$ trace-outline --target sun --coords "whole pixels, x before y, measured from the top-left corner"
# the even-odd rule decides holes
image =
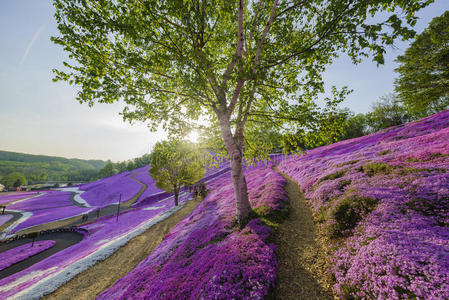
[[[187,137],[189,141],[190,140],[193,143],[197,143],[199,138],[199,133],[197,131],[193,130],[194,131],[191,131]]]

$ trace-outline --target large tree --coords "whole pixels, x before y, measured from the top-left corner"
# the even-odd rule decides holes
[[[433,0],[288,0],[253,1],[205,0],[122,0],[110,1],[88,0],[54,0],[60,36],[52,38],[54,42],[63,46],[72,61],[63,63],[69,70],[56,70],[55,80],[64,80],[79,86],[78,100],[92,105],[96,102],[110,103],[121,100],[127,104],[123,112],[124,119],[146,121],[155,130],[161,123],[168,129],[182,129],[191,120],[206,116],[211,123],[217,125],[229,157],[236,201],[236,220],[243,225],[250,211],[246,182],[242,167],[243,157],[248,145],[244,143],[251,138],[251,133],[259,134],[264,131],[252,129],[277,126],[280,131],[296,131],[310,124],[311,116],[319,110],[314,100],[323,89],[322,74],[328,64],[344,51],[356,62],[362,57],[371,55],[375,61],[382,64],[385,47],[399,37],[410,38],[415,32],[410,28],[416,21],[415,12]],[[334,90],[336,99],[343,97],[346,92]],[[270,142],[261,144],[261,148],[269,148]]]
[[[204,157],[192,143],[185,141],[173,140],[157,142],[150,156],[150,169],[149,171],[152,177],[156,182],[157,187],[174,194],[175,205],[177,206],[179,194],[182,186],[191,185],[203,178],[205,171],[204,165],[205,161]]]
[[[399,73],[399,77],[395,82],[395,88],[398,96],[415,116],[422,117],[449,108],[449,11],[446,11],[440,16],[433,19],[429,24],[427,29],[417,36],[405,53],[397,58],[400,66],[395,70]]]

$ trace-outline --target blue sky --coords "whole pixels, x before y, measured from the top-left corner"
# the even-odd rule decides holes
[[[118,114],[122,108],[120,104],[110,104],[96,105],[92,108],[78,103],[75,99],[77,89],[65,83],[54,83],[51,69],[60,67],[66,55],[61,48],[50,41],[50,36],[58,34],[53,16],[54,12],[51,1],[41,0],[0,0],[0,150],[91,159],[110,159],[114,161],[123,160],[139,156],[147,152],[156,141],[164,138],[163,133],[150,133],[144,124],[129,125],[123,122]],[[374,101],[393,90],[395,58],[407,48],[408,43],[397,42],[394,49],[387,49],[386,64],[379,67],[368,59],[358,65],[352,65],[349,59],[345,57],[339,58],[326,72],[325,79],[328,86],[335,85],[339,87],[346,85],[355,90],[343,104],[356,112],[367,112]],[[418,15],[420,19],[416,27],[417,32],[422,31],[431,19],[442,14],[445,10],[449,10],[449,0],[436,0],[434,4],[421,11]]]

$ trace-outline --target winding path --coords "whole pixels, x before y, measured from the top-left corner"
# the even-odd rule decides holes
[[[326,266],[326,251],[322,243],[319,239],[316,226],[313,221],[312,212],[302,193],[297,183],[289,176],[280,172],[280,173],[287,181],[285,189],[291,205],[289,216],[280,224],[275,236],[274,241],[278,248],[278,260],[279,268],[276,286],[274,292],[274,299],[290,299],[294,300],[311,299],[334,299],[331,290],[332,282]]]
[[[87,213],[88,217],[88,222],[82,222],[82,216],[80,215],[75,216],[60,220],[50,222],[43,224],[36,225],[22,230],[15,234],[24,234],[36,231],[46,230],[64,227],[78,226],[92,221],[97,218],[96,211],[92,211]],[[128,200],[120,204],[120,211],[122,212],[131,209],[132,204],[134,204],[139,198],[147,188],[146,184],[134,178],[137,172],[133,174],[132,173],[131,178],[137,182],[142,185],[139,191],[132,197]],[[111,204],[101,209],[99,215],[100,217],[105,216],[116,214],[117,210],[117,204]],[[6,223],[0,226],[0,231],[3,230],[21,218],[23,214],[19,212],[4,211],[6,212],[4,213],[13,214],[13,218]],[[73,204],[80,207],[86,207],[77,202],[73,198],[77,193],[72,191],[72,195],[70,199]],[[20,201],[32,198],[31,196],[30,198],[22,199],[18,200]],[[38,195],[42,196],[43,194]]]
[[[12,265],[0,271],[0,279],[2,279],[23,270],[48,257],[54,254],[79,242],[83,239],[83,235],[79,233],[73,232],[57,232],[40,235],[35,241],[44,240],[53,240],[57,243],[52,247],[28,258],[24,260]],[[27,238],[4,244],[0,244],[0,252],[8,250],[24,244],[32,242],[32,239]]]

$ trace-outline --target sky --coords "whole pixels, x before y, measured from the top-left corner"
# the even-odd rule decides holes
[[[49,37],[58,35],[54,14],[54,9],[50,0],[0,0],[0,150],[86,159],[99,159],[117,161],[127,160],[148,153],[157,141],[165,138],[165,134],[161,132],[151,133],[144,123],[124,123],[119,113],[122,109],[121,103],[107,104],[96,104],[91,108],[76,101],[77,88],[62,82],[52,82],[52,68],[61,68],[62,62],[68,58],[61,47],[52,43]],[[410,42],[396,42],[393,48],[387,49],[385,64],[378,67],[376,63],[366,60],[354,66],[349,59],[343,56],[327,69],[324,78],[327,86],[347,86],[355,91],[347,97],[343,105],[358,113],[369,111],[373,102],[393,91],[393,83],[396,76],[394,70],[397,66],[394,59],[406,50]],[[416,32],[421,32],[432,18],[441,15],[445,10],[449,10],[449,0],[437,0],[433,4],[418,13],[420,19],[415,27]]]

